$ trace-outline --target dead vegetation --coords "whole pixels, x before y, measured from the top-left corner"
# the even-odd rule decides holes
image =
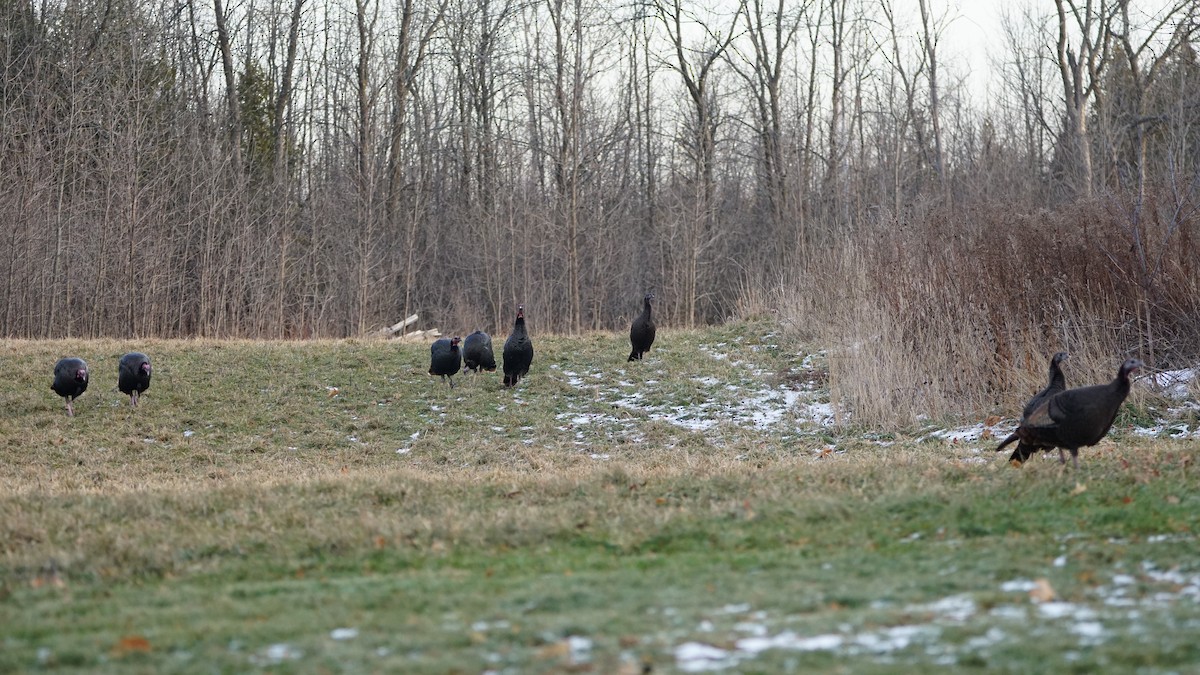
[[[1063,349],[1072,354],[1067,377],[1070,385],[1108,381],[1126,356],[1142,357],[1153,370],[1192,366],[1200,361],[1200,279],[1195,270],[1200,251],[1193,234],[1195,220],[1166,197],[1147,201],[1135,215],[1131,204],[1117,199],[1094,200],[1025,215],[1000,205],[968,211],[938,208],[881,219],[872,237],[844,241],[823,258],[779,282],[775,297],[749,292],[743,304],[749,314],[776,308],[792,336],[828,346],[831,397],[853,411],[859,423],[891,429],[924,417],[949,418],[1013,410],[1042,385],[1049,356]]]

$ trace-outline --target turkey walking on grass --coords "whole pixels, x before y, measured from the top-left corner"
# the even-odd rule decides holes
[[[150,361],[147,355],[137,352],[126,354],[119,359],[118,386],[119,391],[131,397],[131,406],[137,407],[140,394],[148,389],[150,384],[152,369]]]
[[[51,388],[66,400],[68,415],[74,417],[72,401],[82,395],[88,387],[88,371],[86,362],[82,359],[73,357],[61,358],[56,364],[54,371],[54,378]]]
[[[521,378],[527,375],[534,356],[533,346],[526,329],[523,305],[518,305],[517,317],[512,332],[505,342],[502,354],[503,358],[503,382],[506,387],[515,386]]]
[[[477,330],[466,337],[462,346],[464,364],[467,370],[478,372],[482,370],[495,371],[496,365],[491,339],[488,334]]]
[[[459,347],[460,338],[456,336],[451,339],[444,338],[436,340],[431,346],[431,363],[429,371],[430,375],[441,375],[443,380],[449,380],[450,389],[454,388],[452,376],[460,371],[461,363],[461,355]]]
[[[1078,468],[1077,454],[1080,447],[1095,445],[1106,435],[1114,421],[1121,405],[1130,391],[1130,375],[1145,366],[1139,359],[1128,359],[1122,364],[1115,379],[1109,383],[1069,389],[1046,398],[1022,421],[1014,435],[1032,451],[1059,448],[1060,463],[1065,463],[1064,450],[1071,452],[1073,467]],[[1013,440],[1011,436],[998,447],[997,452]]]
[[[1042,402],[1066,389],[1065,378],[1060,365],[1069,358],[1067,352],[1057,352],[1051,359],[1049,369],[1049,380],[1047,386],[1032,397],[1024,407],[1021,418],[1021,424],[1029,418],[1030,414],[1040,406]],[[1010,462],[1015,462],[1018,467],[1039,449],[1020,442],[1010,457]],[[1019,439],[1016,430],[1002,442],[1001,447]]]
[[[645,352],[649,351],[655,339],[656,327],[652,315],[651,301],[654,297],[653,293],[647,293],[644,297],[643,311],[633,320],[630,331],[631,353],[628,357],[628,361],[640,360]]]

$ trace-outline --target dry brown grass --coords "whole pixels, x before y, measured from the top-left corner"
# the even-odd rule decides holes
[[[1148,200],[1135,219],[1129,205],[1114,199],[1069,205],[1055,211],[1020,214],[1000,205],[963,212],[935,207],[882,219],[875,231],[858,233],[780,282],[774,298],[759,291],[745,294],[747,314],[777,310],[797,338],[828,347],[832,397],[852,411],[854,423],[892,429],[925,418],[967,418],[1010,413],[1043,384],[1049,357],[1059,350],[1069,350],[1068,386],[1108,381],[1126,356],[1138,355],[1154,369],[1191,365],[1200,359],[1200,279],[1194,262],[1200,258],[1193,217],[1165,198]]]

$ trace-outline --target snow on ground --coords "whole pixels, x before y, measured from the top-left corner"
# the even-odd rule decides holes
[[[827,387],[819,374],[825,353],[806,354],[788,375],[780,378],[752,360],[757,350],[778,349],[777,345],[743,345],[741,339],[701,346],[700,351],[715,361],[732,367],[743,377],[731,382],[712,375],[691,376],[694,391],[672,391],[664,389],[661,381],[652,377],[636,383],[627,377],[616,380],[599,370],[583,373],[557,368],[570,386],[591,393],[599,400],[657,421],[662,421],[691,431],[708,432],[724,424],[765,432],[807,434],[823,434],[851,415],[830,403]],[[1200,403],[1188,397],[1200,374],[1200,367],[1156,373],[1138,381],[1180,403],[1150,426],[1135,428],[1132,433],[1151,437],[1200,438],[1200,423],[1194,422]],[[1008,419],[948,428],[932,427],[916,440],[938,439],[968,448],[993,445],[1016,429],[1017,419]],[[574,407],[572,412],[558,415],[564,423],[559,430],[574,431],[578,443],[586,438],[580,427],[592,427],[598,433],[636,434],[636,420],[589,412]],[[975,455],[961,458],[965,461],[987,461]],[[795,376],[812,375],[806,382]]]
[[[1151,374],[1137,380],[1173,399],[1182,400],[1190,398],[1190,388],[1200,377],[1200,367],[1168,371],[1163,371]]]
[[[892,663],[891,655],[906,650],[917,650],[939,665],[955,665],[964,657],[984,654],[1002,644],[1018,646],[1031,637],[1051,630],[1066,631],[1082,649],[1102,645],[1118,631],[1137,625],[1150,612],[1177,602],[1200,602],[1200,575],[1160,569],[1147,560],[1140,565],[1140,575],[1114,574],[1110,584],[1094,590],[1096,605],[1037,596],[1045,581],[1014,579],[998,584],[999,592],[1012,595],[1011,602],[982,606],[969,594],[953,595],[933,602],[905,607],[902,615],[911,621],[876,629],[858,629],[846,623],[811,635],[776,626],[789,622],[788,617],[769,618],[764,612],[751,612],[749,605],[737,606],[756,621],[742,620],[727,629],[735,636],[717,641],[721,646],[691,639],[678,644],[672,649],[676,667],[683,672],[711,672],[747,668],[748,663],[766,651],[821,652],[869,658],[879,662]],[[720,632],[707,618],[696,632],[707,633]],[[983,632],[970,635],[976,627]]]

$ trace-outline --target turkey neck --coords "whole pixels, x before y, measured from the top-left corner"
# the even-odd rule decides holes
[[[1052,388],[1065,389],[1065,377],[1058,363],[1053,363],[1050,369],[1050,379],[1049,383]]]

